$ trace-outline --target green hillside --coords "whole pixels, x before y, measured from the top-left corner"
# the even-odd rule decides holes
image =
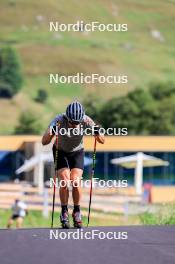
[[[20,113],[30,109],[38,114],[44,128],[49,121],[57,112],[62,111],[70,100],[75,99],[83,100],[90,93],[94,93],[100,96],[105,100],[111,97],[118,96],[125,93],[134,88],[140,86],[146,89],[149,82],[160,80],[175,80],[174,72],[175,68],[175,37],[174,33],[175,23],[175,1],[171,0],[93,0],[84,1],[74,0],[43,0],[39,1],[29,0],[0,0],[0,47],[7,45],[12,45],[17,51],[20,56],[25,80],[22,90],[11,100],[4,99],[0,99],[0,105],[3,111],[0,111],[0,134],[13,133],[15,127]],[[111,74],[127,74],[129,82],[124,85],[49,85],[49,73],[76,74],[77,72],[90,73],[98,73],[106,75]],[[85,34],[81,32],[60,33],[49,32],[49,21],[58,21],[64,23],[74,23],[78,20],[82,20],[85,22],[98,21],[104,23],[127,23],[129,28],[128,32],[96,32]],[[45,89],[49,95],[48,101],[44,104],[37,103],[34,99],[39,89]],[[150,34],[154,31],[159,32],[161,37],[156,38]]]

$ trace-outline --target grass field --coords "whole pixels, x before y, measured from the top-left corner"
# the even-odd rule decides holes
[[[125,0],[121,1],[117,0],[93,0],[85,1],[71,0],[67,2],[61,0],[57,1],[53,0],[48,1],[44,0],[37,2],[33,0],[26,1],[22,0],[1,0],[0,7],[0,46],[9,45],[15,47],[19,54],[22,62],[22,69],[24,74],[25,80],[22,91],[11,100],[0,100],[1,107],[5,110],[5,114],[0,112],[1,134],[9,134],[13,132],[14,127],[21,112],[31,109],[39,115],[41,120],[45,125],[57,112],[62,111],[70,100],[75,99],[83,100],[90,93],[96,93],[105,100],[110,97],[124,94],[138,86],[147,87],[148,83],[158,80],[175,80],[174,73],[174,62],[175,54],[174,50],[175,42],[174,32],[175,22],[175,2],[171,0],[164,1],[162,0]],[[127,74],[129,81],[127,85],[92,85],[81,86],[79,85],[49,85],[48,77],[49,73],[74,74],[78,72],[89,73],[98,73],[106,75],[111,74]],[[74,23],[78,20],[83,20],[84,22],[97,21],[104,23],[128,23],[128,32],[94,32],[86,35],[80,32],[76,33],[57,33],[49,32],[49,21],[58,21],[61,23]],[[39,88],[45,89],[49,95],[48,101],[44,105],[36,103],[34,99]],[[151,36],[151,30],[159,30],[165,40],[162,42],[156,39]]]
[[[90,222],[89,226],[121,226],[128,225],[126,226],[133,225],[175,225],[175,205],[171,203],[170,204],[162,205],[157,213],[153,213],[147,212],[137,215],[133,215],[125,216],[123,214],[113,213],[105,213],[101,211],[92,210],[91,213]],[[51,219],[51,213],[48,218],[44,218],[41,211],[33,211],[29,211],[29,215],[25,218],[23,226],[24,228],[29,227],[50,227]],[[11,215],[11,210],[6,210],[0,209],[0,228],[5,228],[8,220]],[[54,219],[54,227],[60,226],[59,217],[60,213],[56,212]],[[87,210],[83,209],[82,213],[83,217],[83,223],[85,227],[87,223]],[[70,220],[71,226],[73,225],[71,215]]]
[[[90,222],[89,226],[109,226],[126,225],[130,224],[130,225],[139,223],[139,219],[138,216],[132,216],[127,219],[125,219],[123,215],[119,214],[108,214],[100,212],[94,211],[92,210]],[[41,211],[30,211],[28,216],[25,218],[23,227],[50,227],[51,221],[51,216],[50,214],[48,218],[44,218]],[[4,210],[0,209],[0,228],[4,228],[6,227],[7,221],[11,214],[11,210]],[[56,227],[60,226],[59,217],[59,213],[57,212],[55,213],[54,222],[54,226]],[[83,211],[83,221],[85,227],[87,223],[87,211]],[[70,216],[71,226],[72,224],[72,217]],[[15,223],[14,226],[15,228]]]

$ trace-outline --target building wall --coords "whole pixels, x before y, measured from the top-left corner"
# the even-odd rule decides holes
[[[152,168],[144,169],[144,180],[158,184],[175,184],[175,179],[174,181],[175,173],[175,137],[161,136],[130,136],[124,137],[106,137],[105,145],[97,144],[97,162],[95,174],[99,177],[105,179],[116,179],[127,178],[131,184],[133,180],[134,171],[125,169],[121,167],[110,164],[110,160],[113,158],[132,154],[138,151],[142,151],[147,154],[154,155],[170,162],[170,166],[168,167]],[[24,158],[29,159],[34,153],[35,144],[41,142],[41,136],[0,136],[0,151],[10,151],[8,158],[0,161],[0,175],[2,175],[6,169],[6,173],[12,180],[16,177],[14,173],[15,169],[22,163],[21,155],[24,155]],[[87,155],[92,156],[94,142],[94,138],[90,137],[85,137],[84,144]],[[33,180],[33,171],[25,174],[25,179],[31,181]],[[84,177],[88,177],[91,170],[90,166],[85,169]],[[54,173],[54,166],[52,164],[52,168],[51,177]],[[17,157],[17,153],[21,153],[20,157]],[[49,177],[49,169],[46,170]]]
[[[136,152],[97,152],[96,158],[96,162],[95,177],[99,177],[99,178],[107,180],[108,179],[121,179],[128,180],[128,184],[133,184],[134,180],[134,169],[125,169],[118,165],[118,166],[111,164],[110,161],[112,159],[134,154]],[[154,184],[158,185],[169,184],[175,184],[175,152],[144,152],[145,154],[154,156],[160,158],[164,160],[169,161],[170,165],[169,166],[144,168],[143,173],[144,179],[144,183],[148,182]],[[85,173],[84,175],[86,179],[90,173],[91,169],[91,167],[87,167],[86,169],[85,167]],[[92,152],[87,152],[86,155],[90,157],[92,157]]]

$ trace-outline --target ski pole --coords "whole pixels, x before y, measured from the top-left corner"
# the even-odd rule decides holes
[[[91,180],[90,189],[89,204],[88,215],[88,219],[87,226],[88,228],[90,217],[91,206],[92,196],[92,184],[95,171],[95,167],[96,155],[96,145],[97,141],[95,136],[94,146],[93,157],[93,163],[92,168],[90,182]]]
[[[53,228],[54,214],[55,205],[55,201],[56,185],[57,171],[58,155],[58,133],[56,136],[56,146],[55,161],[55,169],[54,184],[53,194],[52,209],[52,215],[51,228]]]

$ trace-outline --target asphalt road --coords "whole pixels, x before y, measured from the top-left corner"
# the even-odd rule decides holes
[[[10,230],[0,230],[0,264],[65,264],[69,263],[82,264],[136,264],[175,264],[175,226],[134,226],[130,227],[97,227],[85,228],[81,230],[71,229],[64,234],[62,229],[54,229],[51,233],[49,229],[32,229]],[[107,232],[114,232],[112,233],[108,233],[109,238],[113,236],[120,239],[99,239],[98,235],[102,238],[107,236]],[[85,239],[85,234],[88,230],[86,234],[88,238],[93,235],[92,231],[96,233],[94,239]],[[77,239],[79,235],[83,239]]]

